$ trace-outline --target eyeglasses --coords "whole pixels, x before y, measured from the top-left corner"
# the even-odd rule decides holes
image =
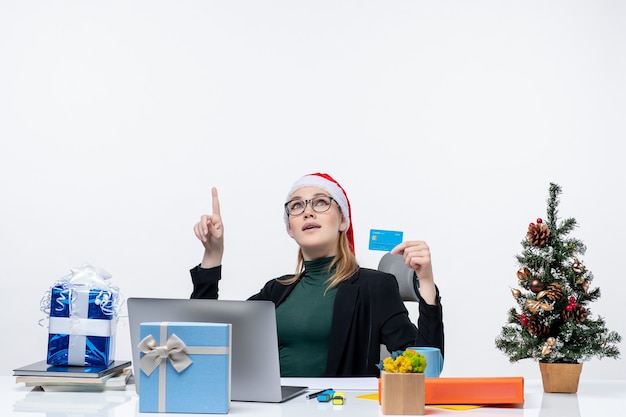
[[[301,199],[299,198],[291,200],[284,205],[286,213],[291,216],[297,216],[302,214],[306,209],[307,204],[309,204],[313,211],[317,213],[321,213],[326,212],[330,209],[333,199],[332,197],[323,195],[322,196],[318,196],[308,200]]]

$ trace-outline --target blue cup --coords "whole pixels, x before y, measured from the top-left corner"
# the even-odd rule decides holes
[[[442,371],[443,365],[443,358],[439,349],[434,347],[409,347],[406,349],[414,350],[426,357],[426,362],[427,364],[424,373],[426,378],[435,378],[439,377]]]

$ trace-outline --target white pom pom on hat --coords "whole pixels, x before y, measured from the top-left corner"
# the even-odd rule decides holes
[[[354,254],[354,243],[353,230],[351,220],[351,209],[349,200],[345,191],[338,182],[329,175],[324,173],[312,173],[302,177],[294,183],[287,195],[286,201],[290,199],[294,192],[303,187],[314,187],[322,189],[327,192],[337,203],[346,221],[347,225],[346,235],[350,245],[351,250]],[[285,211],[284,219],[287,229],[289,229],[289,221],[287,213]]]

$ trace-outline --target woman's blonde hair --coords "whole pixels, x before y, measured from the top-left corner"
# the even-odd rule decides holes
[[[328,289],[338,285],[342,282],[351,277],[359,268],[356,258],[350,246],[346,233],[342,231],[339,236],[337,244],[337,254],[329,266],[329,272],[334,270],[328,281]],[[286,280],[279,280],[283,285],[289,285],[294,283],[301,279],[304,273],[304,260],[301,249],[298,250],[298,258],[296,272],[293,277]]]

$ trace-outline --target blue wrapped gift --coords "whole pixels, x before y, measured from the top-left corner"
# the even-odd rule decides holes
[[[229,413],[231,380],[231,324],[190,322],[149,322],[140,324],[140,335],[141,341],[138,347],[140,351],[139,412],[199,413],[224,414]]]
[[[45,310],[49,315],[49,331],[48,340],[47,363],[51,365],[95,366],[107,366],[114,360],[115,340],[118,314],[118,306],[116,302],[118,297],[117,288],[109,285],[103,279],[102,270],[98,270],[92,267],[85,267],[72,270],[72,275],[57,281],[50,291],[48,299],[50,304],[45,306]]]

